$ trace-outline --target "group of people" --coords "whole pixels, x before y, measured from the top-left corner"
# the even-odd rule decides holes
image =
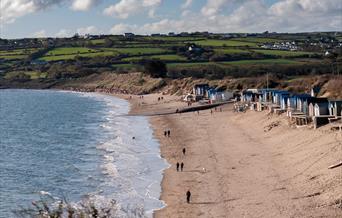
[[[166,137],[170,137],[171,131],[169,130],[165,130],[164,133],[165,138]]]
[[[158,97],[158,102],[165,99],[164,98],[162,95],[162,97]]]

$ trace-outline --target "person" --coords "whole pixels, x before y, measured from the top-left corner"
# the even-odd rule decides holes
[[[165,138],[167,135],[167,131],[165,129],[164,134]]]
[[[177,113],[179,113],[179,109],[177,107],[176,112]]]
[[[213,114],[213,110],[211,110],[211,116]]]
[[[170,137],[170,130],[168,130],[167,133],[168,137]]]
[[[176,165],[177,173],[179,170],[179,165],[180,165],[178,161]]]
[[[198,116],[199,115],[199,111],[197,111]]]
[[[190,203],[191,194],[192,193],[188,190],[186,194],[187,203]]]
[[[160,101],[160,97],[158,97],[158,101]]]
[[[186,148],[183,148],[182,153],[183,151],[183,155],[185,155],[186,151]]]
[[[134,140],[135,138],[133,135],[132,139]]]
[[[180,166],[181,167],[181,171],[183,171],[184,165],[183,161]]]

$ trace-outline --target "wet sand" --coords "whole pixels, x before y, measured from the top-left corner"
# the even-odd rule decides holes
[[[213,110],[213,114],[208,110],[200,111],[199,115],[193,112],[181,114],[151,116],[150,121],[155,131],[155,137],[160,140],[162,155],[172,166],[164,171],[161,199],[168,205],[154,214],[155,218],[176,217],[190,218],[195,217],[327,217],[342,217],[341,203],[342,197],[342,166],[331,170],[327,167],[342,160],[342,132],[331,132],[326,127],[316,130],[305,128],[298,129],[290,126],[285,116],[269,115],[265,112],[259,112],[233,113],[231,104],[222,107],[222,112]],[[158,113],[182,107],[187,104],[179,101],[180,97],[164,96],[165,100],[157,102],[157,98],[162,95],[153,94],[145,96],[143,100],[136,96],[132,99],[126,98],[132,103],[131,113],[135,114]],[[176,172],[176,162],[183,162],[185,166],[183,172]],[[189,189],[192,194],[191,204],[187,204],[185,193]],[[171,137],[165,137],[163,132],[167,129],[171,129]],[[186,148],[186,155],[182,154],[182,148]]]

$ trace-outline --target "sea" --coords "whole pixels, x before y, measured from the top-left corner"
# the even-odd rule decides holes
[[[129,212],[142,207],[146,217],[151,217],[153,211],[165,206],[160,199],[162,174],[164,169],[168,167],[167,163],[160,155],[160,147],[158,141],[154,138],[152,129],[146,117],[138,116],[127,116],[130,108],[128,101],[102,94],[43,90],[21,90],[9,89],[0,91],[0,218],[17,217],[18,212],[32,207],[33,203],[47,196],[52,199],[63,199],[76,207],[87,199],[100,207],[114,201],[119,209],[118,217],[127,217]]]

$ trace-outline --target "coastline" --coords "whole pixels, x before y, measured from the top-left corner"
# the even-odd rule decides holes
[[[285,117],[268,115],[265,113],[249,112],[242,114],[233,113],[229,105],[225,105],[222,112],[215,112],[211,114],[210,110],[202,110],[199,115],[193,112],[181,114],[158,115],[147,117],[154,131],[154,137],[159,140],[161,156],[172,166],[164,170],[161,184],[162,190],[160,198],[167,206],[154,211],[154,217],[248,217],[290,217],[294,216],[309,217],[339,217],[341,212],[338,206],[337,200],[342,198],[339,185],[341,181],[338,170],[328,171],[327,166],[337,160],[342,153],[329,153],[321,159],[320,155],[338,146],[339,135],[325,130],[314,131],[309,129],[291,129],[286,122]],[[130,114],[143,116],[147,112],[157,114],[164,111],[184,106],[184,103],[179,101],[179,97],[152,94],[145,95],[143,100],[133,95],[115,95],[129,101],[131,105]],[[175,167],[176,162],[184,162],[185,166],[184,172],[176,172]],[[186,190],[192,190],[192,203],[186,204],[185,195]],[[165,137],[163,132],[167,129],[171,129],[171,138]],[[186,146],[187,153],[183,156],[181,149]],[[157,101],[158,96],[164,96],[164,101]],[[268,130],[275,122],[280,124]],[[330,185],[329,190],[325,188],[326,184]]]
[[[217,111],[211,114],[210,110],[201,111],[199,115],[192,112],[188,113],[150,116],[147,118],[153,130],[153,136],[159,141],[160,155],[170,166],[164,169],[161,184],[160,200],[167,206],[153,211],[155,217],[251,217],[340,217],[342,213],[341,209],[342,191],[340,184],[342,183],[342,168],[328,171],[327,167],[342,158],[342,135],[323,128],[318,130],[306,129],[294,129],[289,126],[284,116],[270,115],[264,112],[233,113],[229,104],[225,105],[222,112]],[[100,93],[126,100],[130,103],[130,115],[136,115],[143,116],[147,113],[158,113],[184,106],[184,103],[179,101],[179,97],[156,94],[145,95],[143,100],[136,95]],[[186,163],[184,172],[177,172],[174,165],[179,161]],[[192,191],[192,204],[186,204],[185,193],[188,189]],[[167,129],[171,129],[171,138],[164,137],[163,132]],[[185,146],[187,150],[185,157],[180,151]],[[164,101],[157,101],[158,96],[164,96]]]

